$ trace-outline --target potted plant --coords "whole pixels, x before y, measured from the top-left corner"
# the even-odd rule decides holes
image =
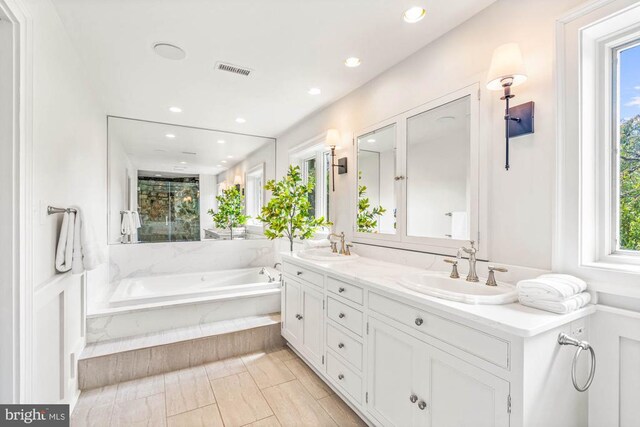
[[[261,214],[257,219],[265,224],[265,236],[272,240],[277,238],[288,237],[290,245],[290,251],[293,252],[293,243],[295,238],[306,239],[311,238],[320,227],[332,225],[322,217],[316,218],[310,215],[311,204],[308,197],[313,191],[315,184],[311,178],[305,185],[302,178],[299,166],[290,165],[286,176],[279,181],[271,180],[266,183],[265,189],[271,191],[272,195],[267,205],[262,208]]]
[[[222,194],[216,197],[218,204],[218,208],[217,212],[211,209],[207,212],[211,215],[215,226],[222,229],[229,229],[230,233],[230,239],[233,239],[234,228],[243,226],[246,223],[249,216],[243,214],[243,204],[244,198],[237,187],[233,186],[222,191]]]
[[[358,184],[358,204],[357,227],[357,232],[370,232],[376,228],[378,224],[378,217],[382,216],[386,211],[385,207],[379,206],[371,208],[369,198],[366,196],[367,186]],[[361,179],[361,171],[359,171],[358,178],[359,182]]]

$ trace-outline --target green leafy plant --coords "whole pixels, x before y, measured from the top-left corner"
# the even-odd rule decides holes
[[[272,192],[271,200],[262,208],[261,214],[257,219],[263,222],[266,226],[264,233],[267,238],[272,239],[285,237],[289,239],[290,245],[290,251],[293,251],[293,242],[295,238],[306,239],[311,238],[320,227],[332,225],[322,217],[316,218],[310,214],[311,206],[309,195],[314,191],[314,182],[311,178],[305,185],[301,175],[300,167],[290,165],[286,176],[279,181],[271,180],[266,183],[265,189]]]
[[[640,250],[640,114],[621,122],[620,130],[620,244],[620,248],[631,250]]]
[[[231,233],[231,238],[233,238],[233,228],[244,225],[250,217],[243,214],[243,203],[244,199],[237,187],[233,186],[222,191],[222,194],[216,197],[218,204],[218,210],[214,212],[212,208],[207,212],[212,216],[214,224],[219,228],[225,229],[229,229]]]
[[[371,208],[370,200],[366,196],[367,186],[359,184],[362,178],[362,171],[359,171],[358,176],[358,203],[357,226],[357,232],[370,232],[376,228],[378,224],[378,217],[382,216],[386,211],[385,207],[379,206]]]

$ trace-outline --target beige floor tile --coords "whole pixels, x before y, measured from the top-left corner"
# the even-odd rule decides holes
[[[306,390],[298,380],[285,383],[262,390],[263,394],[282,426],[311,426],[315,427],[324,426],[330,426],[335,427],[337,425],[329,415],[319,404]]]
[[[116,399],[118,385],[115,384],[99,388],[82,391],[76,404],[75,408],[99,406],[106,404],[112,404]]]
[[[272,416],[246,425],[243,427],[282,427],[275,416]]]
[[[296,358],[285,362],[285,364],[312,396],[316,399],[321,399],[334,393],[329,386],[321,379],[302,361]]]
[[[86,405],[74,408],[73,414],[71,416],[70,423],[71,427],[107,427],[110,425],[111,415],[113,409],[114,403],[109,403]]]
[[[175,371],[165,374],[165,389],[167,416],[171,416],[215,403],[214,397],[204,366],[198,366],[196,367]]]
[[[126,382],[119,383],[117,392],[116,401],[134,400],[164,392],[164,375],[156,375]]]
[[[267,403],[249,373],[245,372],[210,381],[213,389],[221,415],[226,427],[232,427],[241,426],[267,417],[273,414]]]
[[[297,357],[297,355],[288,347],[284,347],[283,349],[279,349],[271,352],[268,354],[272,357],[274,357],[282,361],[285,361],[298,358]]]
[[[246,370],[245,366],[240,357],[233,357],[203,365],[210,380],[212,380],[235,374],[247,371]]]
[[[213,404],[173,416],[167,417],[167,427],[224,427],[217,405]]]
[[[254,361],[246,365],[249,372],[260,389],[262,389],[286,382],[296,379],[294,375],[283,362],[277,359],[268,357],[259,358],[260,362]]]
[[[247,367],[254,364],[264,362],[268,360],[274,358],[270,354],[265,351],[260,351],[242,355],[241,358],[242,360]]]
[[[164,394],[156,394],[139,399],[116,402],[114,406],[112,415],[111,426],[116,427],[140,427],[144,426],[155,427],[162,427],[166,426],[165,402],[165,398]]]
[[[336,395],[332,395],[319,400],[320,405],[324,408],[338,425],[342,427],[366,427],[367,425],[343,400]]]

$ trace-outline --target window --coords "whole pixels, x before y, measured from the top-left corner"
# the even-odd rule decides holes
[[[614,102],[614,141],[615,165],[613,171],[615,175],[613,180],[615,187],[613,193],[615,198],[612,204],[614,209],[613,252],[632,253],[640,251],[640,70],[640,40],[635,40],[613,50]]]
[[[290,163],[300,165],[304,182],[307,183],[312,179],[315,184],[313,192],[309,194],[309,199],[311,206],[310,213],[317,218],[322,217],[330,221],[329,208],[329,203],[330,163],[331,160],[330,153],[323,144],[319,144],[306,149],[292,156]]]
[[[246,179],[245,201],[246,207],[246,214],[252,217],[248,220],[248,224],[253,225],[261,225],[260,221],[255,218],[260,215],[264,202],[264,164],[260,164],[247,172]]]

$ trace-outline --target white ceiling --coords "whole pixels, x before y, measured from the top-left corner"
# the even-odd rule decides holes
[[[108,122],[110,153],[112,153],[113,144],[120,144],[132,164],[139,170],[164,173],[195,174],[206,174],[217,175],[243,160],[252,153],[267,144],[275,145],[273,139],[263,138],[201,129],[110,117]],[[175,138],[166,138],[167,134],[175,135]],[[218,143],[221,139],[225,143]]]
[[[276,136],[307,115],[347,94],[486,7],[495,0],[164,0],[53,0],[69,34],[84,60],[89,74],[108,114],[271,136]],[[158,57],[152,49],[153,43],[161,41],[178,45],[186,51],[186,60],[174,61]],[[251,77],[245,77],[214,70],[214,66],[219,60],[254,69]],[[405,23],[401,16],[404,10],[416,4],[425,7],[428,15],[416,24]],[[362,66],[348,69],[342,62],[349,56],[361,57]],[[322,95],[311,96],[307,92],[310,87],[320,87]],[[171,106],[180,106],[184,112],[175,115],[167,110]],[[236,123],[235,118],[241,116],[248,121],[243,124]]]

